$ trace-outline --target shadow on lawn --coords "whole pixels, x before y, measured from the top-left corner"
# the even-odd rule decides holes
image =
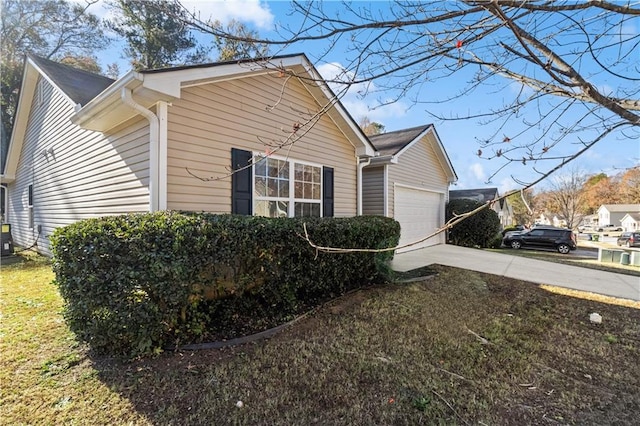
[[[475,424],[482,422],[493,424],[575,423],[580,424],[634,424],[640,411],[640,328],[640,310],[553,294],[526,282],[452,268],[432,266],[437,275],[429,280],[402,284],[391,284],[354,292],[331,303],[271,339],[231,348],[190,352],[175,352],[127,363],[92,357],[101,380],[126,398],[154,424]],[[591,312],[602,314],[603,324],[591,324],[588,317]]]

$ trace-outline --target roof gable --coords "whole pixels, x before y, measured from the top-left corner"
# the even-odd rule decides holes
[[[319,106],[319,111],[329,117],[355,148],[356,155],[367,158],[375,155],[375,150],[360,128],[336,97],[327,84],[304,54],[296,54],[263,59],[224,62],[137,72],[131,71],[116,81],[111,79],[34,56],[27,57],[14,128],[7,156],[7,169],[2,176],[2,182],[13,180],[22,145],[23,136],[26,131],[31,104],[39,76],[43,76],[76,106],[76,111],[69,119],[81,128],[105,132],[141,113],[140,109],[132,107],[131,98],[141,108],[149,108],[161,101],[169,102],[181,96],[182,88],[257,75],[284,71],[287,76],[300,79]]]
[[[438,161],[442,166],[446,176],[451,183],[457,181],[457,175],[453,167],[446,151],[433,125],[429,124],[411,128],[370,136],[369,139],[379,155],[378,159],[387,162],[395,163],[399,157],[406,153],[409,149],[429,134],[432,134],[435,144],[434,149]]]
[[[104,89],[105,85],[113,84],[113,80],[35,56],[30,55],[25,58],[25,63],[16,111],[8,150],[5,161],[5,170],[0,178],[3,182],[10,182],[14,179],[28,123],[37,84],[40,78],[47,80],[71,105],[76,106],[88,101],[89,97]],[[75,84],[72,79],[79,78],[79,83]]]
[[[116,81],[115,80],[96,74],[79,69],[36,56],[29,56],[29,59],[42,75],[76,104],[84,105]]]
[[[268,59],[258,59],[213,63],[128,73],[82,107],[71,119],[76,125],[104,132],[138,113],[121,101],[123,90],[129,91],[139,104],[147,109],[161,100],[169,102],[182,96],[182,89],[196,86],[246,78],[266,74],[282,73],[287,77],[299,79],[318,104],[320,111],[331,119],[337,127],[355,147],[357,155],[368,157],[374,155],[375,151],[369,140],[335,96],[326,83],[304,54],[276,56]]]
[[[640,213],[627,213],[621,220],[621,221],[625,221],[628,217],[629,218],[636,222],[640,223]]]
[[[430,124],[425,126],[420,126],[412,128],[395,131],[369,136],[369,139],[377,151],[384,156],[390,155],[391,156],[398,154],[406,147],[413,142],[433,125]]]

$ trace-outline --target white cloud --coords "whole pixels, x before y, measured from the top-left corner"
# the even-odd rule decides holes
[[[183,6],[191,12],[193,12],[203,20],[211,19],[220,21],[225,24],[234,19],[244,23],[250,23],[261,29],[272,29],[274,22],[274,17],[267,3],[259,0],[187,0],[182,2]],[[91,5],[88,10],[92,13],[103,19],[112,19],[116,15],[113,9],[103,0],[98,0],[96,3]],[[70,0],[83,5],[86,4],[86,0]]]
[[[485,182],[487,179],[487,177],[483,167],[480,163],[474,163],[469,167],[468,171],[471,177],[478,181]]]
[[[274,17],[267,3],[257,0],[189,0],[181,2],[189,11],[193,11],[204,20],[208,19],[221,21],[222,23],[226,23],[234,19],[244,23],[251,23],[261,29],[272,29],[274,21]]]
[[[478,163],[472,163],[467,167],[459,167],[466,159],[458,158],[458,167],[454,163],[454,167],[458,176],[458,180],[453,189],[466,189],[487,187],[492,185],[487,183],[487,175],[482,164]]]
[[[378,122],[386,125],[385,120],[402,117],[406,115],[408,108],[405,103],[398,101],[387,103],[378,99],[373,99],[373,96],[367,96],[368,93],[375,93],[377,89],[373,82],[354,84],[348,87],[340,82],[350,82],[353,78],[353,73],[349,72],[338,62],[326,63],[317,66],[317,70],[323,78],[329,81],[328,83],[332,90],[339,96],[341,96],[341,102],[353,117],[357,120],[367,116],[371,121]]]
[[[501,179],[497,186],[500,195],[503,195],[508,192],[516,188],[520,187],[513,179],[509,177],[504,177],[506,178]]]

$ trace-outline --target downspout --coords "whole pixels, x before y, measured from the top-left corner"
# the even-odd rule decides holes
[[[369,165],[372,159],[368,158],[364,161],[359,160],[358,158],[357,177],[357,216],[361,216],[363,211],[362,204],[363,182],[363,168]]]
[[[159,119],[153,112],[134,101],[132,97],[132,90],[125,87],[121,88],[121,98],[124,103],[138,112],[148,120],[149,124],[150,143],[149,154],[149,172],[150,176],[149,181],[150,207],[150,212],[159,211],[159,130],[160,126]]]
[[[5,193],[4,202],[4,212],[5,212],[1,222],[4,223],[8,223],[7,219],[8,213],[8,205],[9,193],[8,188],[5,184],[1,185],[0,186],[3,190],[4,188],[4,195]]]
[[[389,165],[384,163],[383,168],[383,216],[389,217],[389,205],[388,201],[389,196],[388,177],[388,169]]]

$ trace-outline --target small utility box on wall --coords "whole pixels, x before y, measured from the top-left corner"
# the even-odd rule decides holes
[[[0,256],[11,256],[14,252],[13,241],[11,233],[11,224],[2,224],[1,236],[0,241],[1,244],[0,249]]]

